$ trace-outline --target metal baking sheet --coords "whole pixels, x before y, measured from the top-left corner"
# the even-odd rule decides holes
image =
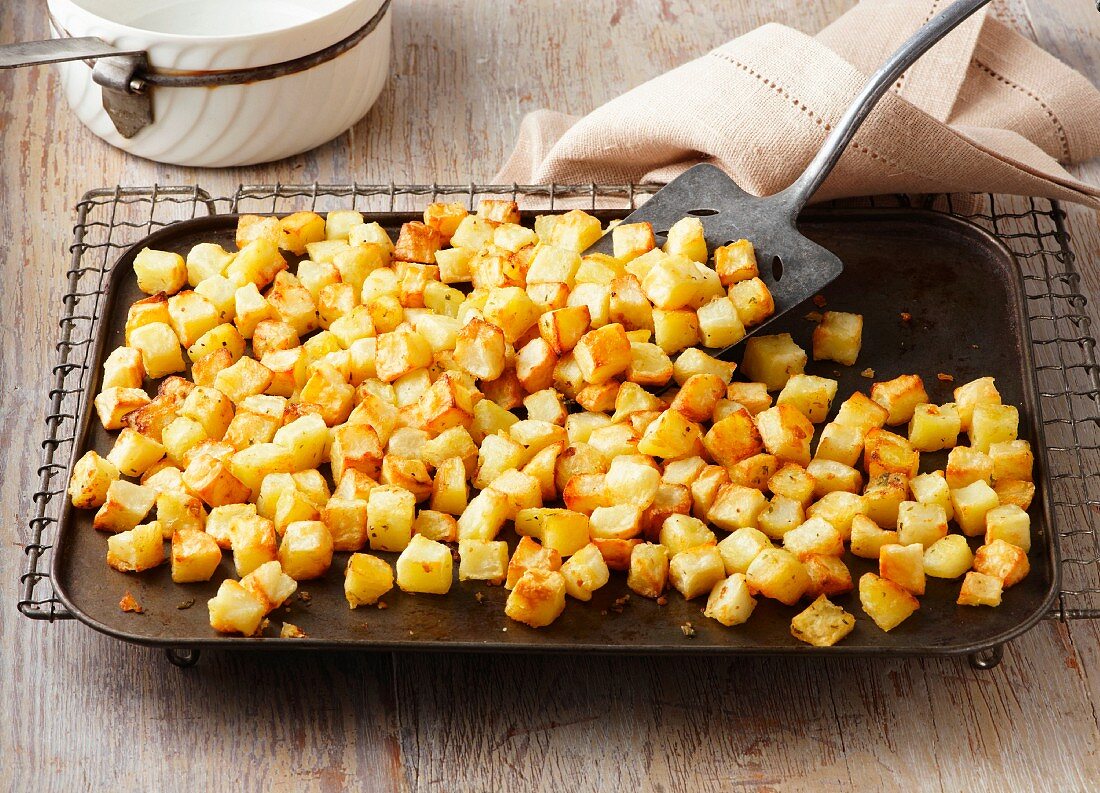
[[[1059,585],[1058,553],[1051,524],[1049,486],[1022,279],[1014,256],[993,236],[964,220],[934,212],[906,209],[833,210],[811,212],[800,225],[807,235],[841,256],[845,273],[823,293],[828,307],[865,315],[862,355],[854,367],[811,361],[806,372],[839,379],[838,403],[854,390],[868,390],[872,381],[860,373],[869,366],[879,381],[905,373],[921,373],[933,402],[950,401],[954,384],[993,374],[1006,402],[1021,407],[1021,437],[1031,441],[1036,453],[1036,497],[1032,507],[1033,545],[1029,555],[1031,575],[1006,593],[998,609],[955,606],[959,582],[930,579],[919,612],[888,634],[877,628],[860,608],[857,593],[832,598],[856,617],[856,629],[835,648],[813,648],[790,637],[789,622],[801,610],[761,597],[749,623],[729,629],[701,615],[705,597],[688,602],[672,591],[665,606],[630,593],[620,572],[586,604],[570,600],[564,613],[551,627],[536,630],[509,620],[503,613],[506,589],[456,580],[447,597],[392,592],[383,599],[387,607],[348,609],[341,589],[347,554],[338,552],[326,577],[299,585],[309,599],[296,599],[272,613],[265,638],[219,636],[209,627],[206,604],[223,578],[234,575],[229,553],[209,583],[179,585],[172,583],[168,564],[138,575],[118,573],[105,564],[106,536],[91,527],[92,511],[74,510],[66,500],[52,571],[59,597],[89,627],[131,643],[168,647],[347,649],[655,653],[941,655],[972,653],[1002,644],[1033,626],[1050,609]],[[113,268],[105,318],[98,337],[89,394],[96,394],[102,359],[123,340],[127,306],[141,296],[132,273],[132,257],[144,246],[186,253],[197,242],[214,241],[232,248],[237,216],[222,215],[181,222],[156,232],[127,251]],[[72,460],[91,447],[106,455],[114,440],[96,421],[88,398]],[[809,303],[769,327],[770,332],[788,331],[807,349],[814,324],[804,317],[819,306]],[[370,216],[393,232],[416,214],[390,213]],[[118,601],[127,590],[144,606],[144,614],[122,613]],[[275,639],[284,620],[301,627],[307,639]],[[845,554],[854,580],[877,564]],[[922,455],[922,470],[943,467],[946,453]],[[941,372],[953,375],[955,383],[938,381]],[[605,211],[603,220],[626,214]],[[397,554],[381,554],[392,563]]]

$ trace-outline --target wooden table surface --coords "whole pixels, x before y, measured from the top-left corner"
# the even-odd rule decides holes
[[[257,168],[199,172],[130,158],[83,131],[65,106],[54,73],[47,69],[0,73],[0,262],[0,443],[4,454],[0,491],[0,595],[0,789],[23,790],[479,790],[925,790],[1095,790],[1100,774],[1100,624],[1044,622],[1008,647],[1002,665],[990,672],[973,671],[964,660],[846,660],[511,657],[386,654],[207,654],[189,671],[171,667],[161,652],[124,645],[73,622],[33,623],[15,612],[22,537],[31,508],[42,416],[74,202],[86,189],[104,184],[199,183],[212,192],[230,191],[240,182],[488,180],[508,152],[523,113],[541,106],[582,113],[627,88],[770,19],[813,33],[851,4],[851,0],[610,0],[467,3],[462,0],[395,0],[393,78],[371,114],[343,137],[305,156]],[[1100,79],[1100,18],[1091,0],[1007,0],[996,11],[1096,82]],[[1100,296],[1100,233],[1095,212],[1071,207],[1069,224],[1093,301]],[[44,3],[5,4],[0,13],[0,42],[45,37]],[[1076,171],[1100,181],[1100,163]]]

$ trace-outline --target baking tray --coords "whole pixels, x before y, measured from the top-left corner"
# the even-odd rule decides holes
[[[703,598],[687,602],[672,592],[665,606],[630,594],[620,573],[587,604],[570,601],[563,616],[548,628],[535,630],[507,619],[503,613],[506,589],[457,580],[447,597],[390,592],[384,599],[388,608],[347,609],[342,592],[342,570],[347,554],[338,554],[327,577],[300,585],[310,595],[272,613],[268,634],[277,634],[280,622],[291,621],[307,633],[304,639],[226,637],[215,634],[208,625],[205,603],[233,568],[228,554],[211,583],[173,585],[167,565],[139,575],[117,573],[105,565],[106,536],[91,529],[92,512],[63,507],[51,573],[58,597],[75,617],[97,630],[132,643],[173,648],[242,647],[645,653],[938,655],[973,654],[999,646],[1031,627],[1051,609],[1059,587],[1058,549],[1052,531],[1049,484],[1024,291],[1019,268],[1011,252],[992,235],[959,217],[921,209],[813,210],[801,225],[806,234],[842,257],[846,272],[823,293],[827,307],[864,313],[864,346],[856,367],[811,362],[806,372],[839,379],[838,401],[854,390],[867,390],[872,382],[860,373],[869,366],[880,381],[909,371],[922,374],[934,402],[950,401],[953,385],[986,374],[994,375],[1006,402],[1021,406],[1021,435],[1036,451],[1036,498],[1031,510],[1034,534],[1030,576],[1007,592],[999,609],[954,606],[958,583],[931,579],[919,612],[888,634],[875,627],[859,606],[857,594],[833,598],[856,617],[856,629],[836,648],[812,648],[789,636],[789,619],[801,609],[762,598],[748,624],[729,629],[702,616]],[[143,239],[122,255],[111,271],[103,320],[95,340],[88,394],[96,394],[102,358],[123,340],[126,307],[140,296],[132,275],[132,256],[145,246],[181,252],[204,240],[232,246],[237,216],[226,214],[173,223]],[[72,459],[92,447],[105,454],[113,441],[93,417],[86,397]],[[788,331],[806,348],[814,325],[804,315],[820,308],[809,302],[772,326],[775,332]],[[369,216],[393,231],[417,213],[382,213]],[[146,609],[142,615],[121,612],[118,601],[129,590]],[[855,580],[876,565],[849,555],[845,556]],[[922,470],[944,466],[945,453],[923,455]],[[602,211],[602,220],[625,216],[626,211]],[[956,383],[937,380],[940,372],[952,374]]]

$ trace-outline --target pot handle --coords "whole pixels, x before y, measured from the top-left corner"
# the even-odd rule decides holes
[[[103,106],[119,134],[130,139],[153,121],[152,104],[148,85],[142,76],[148,64],[146,53],[140,50],[134,51],[121,50],[97,38],[91,37],[63,38],[0,45],[0,69],[74,61],[95,61],[92,71],[92,79],[102,87]]]

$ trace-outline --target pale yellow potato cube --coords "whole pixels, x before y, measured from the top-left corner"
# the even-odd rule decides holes
[[[856,392],[842,404],[834,420],[836,424],[859,428],[865,437],[870,431],[883,427],[888,416],[888,411],[862,393]]]
[[[235,311],[234,324],[243,338],[249,339],[253,337],[258,326],[262,322],[276,319],[276,312],[269,302],[262,296],[254,283],[249,282],[235,290]]]
[[[908,590],[893,582],[872,573],[866,573],[859,579],[859,595],[862,608],[882,630],[888,632],[903,622],[919,609],[919,602]]]
[[[349,499],[332,497],[321,511],[321,519],[328,528],[333,540],[334,551],[357,551],[365,545],[367,540],[367,515],[368,507],[366,499]]]
[[[224,274],[228,266],[234,258],[234,254],[224,250],[220,244],[206,242],[198,244],[192,247],[188,253],[185,264],[188,282],[192,287],[196,287],[206,280]]]
[[[168,299],[168,308],[171,326],[183,347],[190,347],[204,334],[219,324],[219,313],[215,306],[195,291],[186,290]]]
[[[756,604],[744,574],[736,572],[714,585],[709,595],[704,612],[705,616],[715,620],[728,627],[745,623],[751,615]]]
[[[1030,570],[1026,550],[999,538],[980,546],[974,556],[973,569],[978,572],[993,576],[1000,579],[1005,589],[1018,583],[1026,577]]]
[[[787,463],[774,473],[768,482],[768,488],[773,494],[783,496],[799,502],[805,508],[812,501],[815,482],[802,465]]]
[[[667,354],[658,345],[646,342],[632,342],[630,344],[630,361],[625,374],[628,381],[633,384],[648,386],[664,386],[672,377],[674,372],[673,363]]]
[[[690,516],[681,514],[673,514],[666,517],[660,528],[659,537],[659,542],[666,547],[672,556],[698,546],[705,545],[714,546],[717,542],[715,535],[702,521]],[[610,507],[604,509],[616,509],[616,507]]]
[[[192,528],[180,528],[173,533],[171,539],[171,570],[172,580],[176,583],[208,582],[222,560],[222,552],[215,539],[200,529]]]
[[[474,317],[458,334],[454,354],[456,363],[465,371],[473,376],[486,380],[496,380],[505,370],[505,336],[499,327]]]
[[[237,575],[243,578],[263,564],[277,560],[277,538],[273,522],[267,519],[256,515],[237,522],[233,525],[231,541],[235,568]]]
[[[805,351],[794,342],[789,333],[767,336],[752,336],[746,343],[741,368],[742,373],[752,381],[764,383],[769,391],[777,391],[783,388],[792,375],[803,373],[807,358]]]
[[[654,343],[662,349],[666,354],[671,355],[701,342],[701,331],[699,325],[697,313],[692,309],[658,310],[653,311],[654,335]]]
[[[323,418],[315,414],[305,414],[282,426],[274,435],[273,443],[283,447],[292,453],[295,470],[306,470],[318,468],[322,463],[331,442],[331,433]]]
[[[916,595],[925,594],[924,547],[919,542],[908,545],[888,544],[881,547],[879,561],[879,576],[895,583]]]
[[[1025,553],[1029,551],[1031,546],[1031,529],[1030,518],[1027,512],[1016,505],[1006,504],[994,508],[986,513],[986,522],[985,543],[988,545],[998,538],[1022,549]]]
[[[692,514],[701,519],[708,519],[708,513],[715,502],[722,487],[730,483],[730,479],[727,469],[719,465],[706,466],[691,484],[690,491],[693,505]]]
[[[354,210],[335,210],[327,213],[325,223],[325,240],[347,240],[352,230],[358,228],[364,221],[362,214]]]
[[[745,327],[750,327],[762,322],[773,314],[775,310],[774,300],[766,284],[758,276],[737,283],[730,286],[728,295]]]
[[[107,564],[120,572],[141,572],[160,565],[165,561],[163,530],[158,522],[154,521],[108,536],[107,551]]]
[[[877,475],[869,481],[863,495],[865,514],[883,528],[896,528],[901,503],[907,500],[909,495],[908,478],[902,474],[891,473]]]
[[[764,511],[758,517],[758,527],[766,536],[775,539],[781,539],[785,534],[803,523],[806,518],[802,502],[782,495],[777,494],[772,497]]]
[[[574,209],[557,217],[548,240],[543,240],[551,245],[571,251],[580,252],[584,251],[597,241],[602,234],[601,224],[598,219],[579,209]]]
[[[993,480],[997,483],[1006,480],[1026,481],[1030,482],[1033,477],[1034,456],[1029,443],[1023,439],[990,443],[988,454],[993,463]]]
[[[955,447],[961,424],[956,405],[952,402],[940,406],[923,403],[916,405],[909,427],[908,436],[911,444],[917,451],[928,452]]]
[[[487,489],[480,492],[471,500],[458,519],[458,539],[476,539],[493,540],[507,519],[511,505],[507,497],[496,491]]]
[[[346,601],[353,610],[359,606],[376,604],[379,599],[393,588],[394,582],[393,570],[387,562],[377,557],[364,553],[353,553],[349,558],[345,573],[344,589]]]
[[[727,297],[718,297],[699,307],[697,311],[698,322],[701,339],[704,346],[712,348],[723,348],[739,343],[745,336],[745,328],[733,303]]]
[[[954,389],[954,396],[960,418],[962,432],[970,432],[973,413],[975,407],[980,404],[1000,405],[1002,401],[1001,396],[995,385],[994,377],[982,377]]]
[[[745,574],[758,555],[765,550],[773,547],[771,541],[763,532],[751,527],[744,527],[734,531],[720,542],[716,546],[722,558],[726,575]]]
[[[102,458],[93,450],[89,450],[74,464],[68,490],[73,506],[79,508],[93,508],[102,506],[106,500],[110,486],[119,479],[119,469],[108,459]]]
[[[802,374],[794,374],[788,380],[776,400],[776,405],[789,404],[796,408],[814,424],[825,420],[838,387],[837,380]]]
[[[508,549],[507,542],[475,539],[459,540],[459,580],[482,580],[491,585],[501,585],[506,579],[508,563]]]
[[[673,555],[669,567],[669,578],[673,587],[689,600],[711,591],[718,583],[726,578],[725,565],[721,554],[715,546],[701,545]]]
[[[817,458],[809,462],[806,467],[806,471],[813,477],[815,482],[814,493],[815,498],[820,498],[832,492],[840,491],[854,493],[858,493],[863,483],[862,475],[857,469],[836,461]]]
[[[235,293],[237,289],[236,285],[220,274],[209,278],[198,285],[194,290],[196,294],[200,295],[212,304],[218,312],[218,322],[223,323],[232,323],[235,317]]]
[[[215,597],[207,601],[211,627],[222,633],[237,633],[247,636],[255,635],[260,629],[262,621],[266,613],[266,604],[257,596],[243,587],[240,582],[228,578],[222,582]]]
[[[101,393],[115,388],[124,389],[141,389],[145,373],[140,351],[126,346],[120,346],[110,353],[103,365],[103,375],[100,385]]]
[[[950,488],[942,471],[935,471],[926,474],[922,474],[911,479],[909,484],[911,493],[914,499],[923,504],[932,504],[940,506],[944,510],[947,520],[953,519],[953,510],[950,497]]]
[[[245,342],[239,331],[233,324],[224,323],[215,326],[205,333],[188,348],[188,355],[191,360],[196,363],[213,354],[223,350],[228,351],[232,363],[238,362],[244,354]]]
[[[530,569],[525,571],[516,583],[508,597],[505,608],[506,615],[512,619],[537,628],[551,624],[563,612],[565,605],[566,585],[564,576],[558,571],[538,569]]]
[[[294,521],[287,526],[278,549],[278,560],[286,574],[298,581],[321,577],[331,565],[333,553],[333,542],[331,534],[325,524],[320,521]]]
[[[653,308],[645,294],[637,277],[631,274],[617,276],[610,281],[609,304],[609,321],[623,324],[628,330],[645,331],[652,331],[654,326],[653,319]]]
[[[660,597],[666,589],[669,571],[669,552],[664,546],[652,543],[641,543],[633,546],[630,554],[627,584],[630,589],[641,596],[652,598]]]
[[[162,444],[128,427],[122,430],[106,459],[124,476],[139,477],[166,454]]]
[[[559,554],[562,558],[570,556],[588,544],[591,534],[589,516],[570,509],[528,509],[520,512],[516,518],[516,533],[539,537],[544,547]]]
[[[912,501],[903,501],[899,506],[897,524],[899,541],[902,545],[919,544],[926,548],[947,535],[948,530],[946,510],[938,504],[928,504]]]
[[[902,375],[892,380],[873,384],[870,398],[888,411],[886,424],[892,426],[906,423],[910,421],[917,405],[928,403],[928,396],[921,379],[918,375]]]
[[[842,534],[830,523],[821,517],[811,517],[799,526],[785,533],[782,539],[783,547],[801,560],[812,555],[839,556],[843,554],[844,547]]]
[[[368,499],[368,530],[370,546],[373,550],[394,551],[402,551],[409,543],[412,537],[416,498],[411,492],[392,485],[381,485],[370,491]]]
[[[858,516],[867,514],[867,505],[863,496],[845,491],[834,491],[826,494],[807,509],[805,514],[809,518],[822,518],[834,526],[844,539],[848,539],[851,533],[853,520]]]
[[[234,530],[235,525],[257,515],[257,510],[254,504],[233,504],[213,508],[207,518],[205,528],[206,533],[215,539],[221,549],[231,550]]]
[[[936,578],[953,579],[960,577],[970,569],[973,562],[973,554],[963,535],[951,534],[944,537],[927,547],[924,552],[924,568],[925,574]]]
[[[791,620],[791,634],[799,640],[818,647],[827,647],[832,646],[849,634],[855,628],[855,618],[838,606],[831,603],[823,593],[806,609]]]
[[[880,559],[881,548],[889,544],[897,544],[899,540],[898,532],[893,530],[886,530],[881,528],[872,520],[864,515],[855,515],[852,520],[850,529],[851,551],[855,556],[870,559]]]
[[[861,348],[863,321],[862,315],[842,312],[826,311],[813,333],[813,357],[815,361],[828,360],[850,366],[856,362]]]
[[[696,262],[707,262],[708,254],[702,223],[697,217],[685,217],[674,223],[667,233],[666,242],[662,247],[665,252],[671,255],[683,256]]]
[[[249,214],[239,215],[235,238],[235,242],[238,249],[242,248],[253,240],[262,239],[269,241],[277,245],[281,238],[280,223],[279,218],[272,216],[265,216]]]
[[[988,453],[992,444],[1012,441],[1016,440],[1019,422],[1019,413],[1017,407],[1010,405],[981,404],[974,406],[969,433],[972,448]]]
[[[168,295],[172,295],[179,291],[187,282],[187,269],[183,257],[176,253],[143,248],[134,258],[133,267],[139,289],[147,294],[152,295],[163,292]]]
[[[606,584],[610,577],[609,570],[598,547],[590,543],[580,549],[564,562],[560,570],[565,581],[566,593],[578,600],[591,601],[592,593]]]
[[[863,430],[858,427],[831,422],[825,425],[821,431],[814,459],[831,460],[849,466],[855,466],[863,452],[864,436]]]
[[[801,562],[790,551],[779,548],[766,548],[757,555],[746,572],[746,578],[751,590],[780,601],[787,605],[794,605],[810,587],[811,582],[809,576]]]
[[[445,594],[449,591],[452,581],[452,568],[453,562],[450,550],[446,545],[418,534],[413,536],[407,546],[401,553],[396,563],[396,577],[399,588],[406,592],[432,594]]]
[[[979,480],[963,487],[951,489],[951,503],[955,520],[964,535],[972,537],[983,534],[986,528],[986,514],[999,506],[999,499],[996,492],[986,482]]]
[[[273,379],[272,372],[255,360],[247,357],[243,357],[235,363],[218,372],[213,381],[213,386],[231,399],[237,405],[247,397],[264,393],[271,384]]]
[[[451,244],[456,247],[465,247],[476,251],[492,242],[494,226],[491,222],[484,218],[471,215],[467,215],[459,223],[451,237]]]
[[[678,384],[682,386],[692,377],[702,374],[712,375],[720,379],[723,384],[728,384],[736,368],[736,364],[719,360],[696,348],[690,348],[677,357],[674,366],[674,376]]]
[[[640,463],[624,455],[612,460],[604,480],[607,493],[613,497],[615,503],[624,503],[643,508],[649,506],[653,501],[661,482],[660,472],[653,467]]]
[[[179,341],[175,333],[169,325],[161,322],[154,322],[137,328],[129,335],[128,344],[140,352],[146,375],[153,380],[175,372],[184,371],[186,367],[184,361]]]
[[[971,571],[966,573],[957,601],[957,605],[974,606],[984,605],[994,607],[1000,606],[1003,590],[1003,584],[1000,578],[978,572]]]
[[[589,533],[592,538],[605,539],[631,539],[639,535],[642,530],[642,508],[626,504],[619,504],[611,506],[598,507],[594,510],[589,518]]]
[[[466,469],[461,458],[452,458],[445,461],[438,466],[433,481],[433,490],[430,502],[431,509],[453,515],[462,515],[466,509],[468,502],[468,491],[466,479]]]
[[[700,426],[675,410],[667,410],[658,416],[646,429],[638,443],[638,449],[640,453],[662,458],[677,458],[690,453],[697,445],[701,438]]]

